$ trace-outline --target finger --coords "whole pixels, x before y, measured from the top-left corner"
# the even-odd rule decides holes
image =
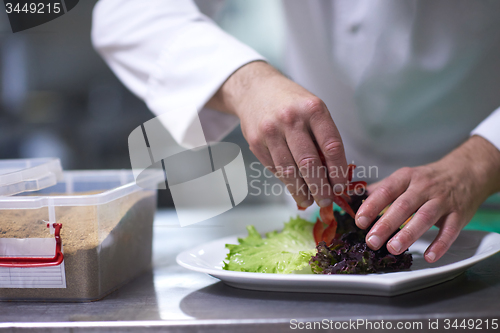
[[[275,172],[276,177],[282,181],[299,206],[304,207],[309,207],[313,202],[312,198],[307,185],[301,177],[295,161],[283,137],[269,140],[268,148],[274,164]]]
[[[286,139],[290,150],[302,176],[317,204],[321,207],[326,207],[332,204],[332,200],[333,194],[331,186],[328,180],[326,166],[323,166],[320,157],[313,141],[306,129],[305,128],[292,133],[290,132],[286,134]]]
[[[328,110],[324,104],[320,104],[320,109],[311,116],[309,124],[310,129],[313,134],[315,139],[325,158],[326,165],[328,169],[328,179],[332,187],[336,184],[345,184],[347,180],[347,174],[348,170],[343,143],[339,132]]]
[[[262,145],[258,146],[252,146],[250,149],[253,153],[259,160],[264,166],[267,169],[271,172],[276,175],[277,170],[274,164],[274,162],[268,149],[266,145]],[[304,201],[303,198],[298,198],[293,194],[298,190],[295,188],[291,188],[291,185],[284,184],[296,202],[299,207],[305,208],[309,207],[314,202],[306,184],[304,182],[301,184],[302,188],[302,192],[304,192],[305,197],[310,199]]]
[[[425,203],[425,198],[415,191],[408,190],[398,197],[383,216],[374,224],[366,238],[367,245],[374,250],[379,249],[396,230],[414,213]]]
[[[366,190],[367,194],[370,195],[380,186],[383,181],[384,180],[381,180],[374,183],[370,183],[372,184],[367,185]]]
[[[275,172],[274,162],[273,161],[268,148],[264,145],[257,147],[249,147],[252,152],[262,164],[263,166],[274,174]]]
[[[431,244],[427,249],[424,255],[425,260],[430,263],[435,262],[443,256],[457,238],[460,232],[461,228],[459,227],[460,223],[460,219],[459,215],[455,213],[451,213],[445,217],[443,221],[438,234],[434,240]]]
[[[444,212],[442,206],[438,200],[432,200],[427,202],[419,208],[415,215],[388,243],[387,248],[390,253],[397,255],[401,253],[407,249],[425,233],[430,228],[438,221]]]
[[[399,197],[402,193],[406,191],[410,182],[410,178],[408,174],[405,170],[401,171],[398,171],[380,182],[376,189],[368,197],[360,207],[356,215],[356,224],[359,228],[364,229],[371,225],[374,220],[381,211]]]

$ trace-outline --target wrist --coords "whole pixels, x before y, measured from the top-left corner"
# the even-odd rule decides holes
[[[221,112],[237,115],[240,119],[241,117],[240,111],[245,108],[240,107],[249,101],[246,100],[255,93],[252,91],[257,87],[261,86],[261,80],[265,80],[277,75],[281,75],[274,67],[263,61],[254,61],[243,66],[236,70],[224,83],[213,97],[207,102],[207,106]]]
[[[500,151],[490,142],[481,136],[475,135],[468,140],[470,145],[470,149],[476,152],[476,155],[478,159],[475,164],[476,168],[476,174],[480,175],[484,180],[488,196],[500,191]]]
[[[465,182],[469,191],[482,203],[489,196],[496,192],[500,191],[500,151],[487,140],[479,136],[474,135],[454,151],[444,158],[460,169],[461,169],[459,181]],[[469,179],[469,184],[466,183]]]

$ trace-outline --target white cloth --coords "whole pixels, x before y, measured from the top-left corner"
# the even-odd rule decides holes
[[[197,128],[194,117],[198,110],[207,141],[218,141],[230,132],[238,123],[238,118],[203,107],[206,103],[231,74],[246,63],[264,58],[255,51],[224,32],[207,17],[199,12],[195,4],[190,0],[101,0],[96,4],[93,15],[92,41],[95,47],[122,82],[134,93],[145,101],[151,111],[157,115],[170,115],[161,118],[171,120],[164,124],[177,142],[190,148],[189,131]],[[216,5],[218,1],[208,1]]]
[[[369,166],[377,166],[380,178],[403,166],[424,164],[440,158],[466,139],[470,133],[483,136],[500,149],[500,109],[491,114],[500,104],[500,1],[438,0],[306,0],[287,0],[283,2],[288,28],[286,56],[287,73],[297,82],[321,98],[326,103],[341,133],[349,162]],[[260,55],[220,30],[212,21],[199,12],[192,0],[100,0],[94,10],[92,37],[94,45],[117,75],[134,93],[143,98],[155,114],[171,114],[170,131],[178,134],[174,137],[181,143],[193,117],[193,112],[175,112],[188,106],[200,111],[200,118],[208,141],[219,140],[237,124],[237,118],[204,108],[205,104],[232,72],[250,61],[262,59]]]

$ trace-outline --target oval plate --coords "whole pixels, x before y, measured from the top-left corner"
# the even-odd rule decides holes
[[[208,274],[217,278],[226,284],[238,288],[264,291],[329,293],[392,296],[417,290],[450,280],[459,275],[472,265],[489,257],[500,251],[500,234],[479,231],[463,230],[446,254],[434,264],[427,263],[423,257],[424,251],[437,234],[437,230],[429,230],[416,242],[410,247],[410,251],[413,255],[413,264],[410,270],[391,273],[360,275],[326,275],[304,274],[280,274],[240,272],[223,270],[222,266],[228,252],[224,244],[237,244],[237,236],[228,237],[204,244],[183,252],[177,256],[177,263],[187,269]]]

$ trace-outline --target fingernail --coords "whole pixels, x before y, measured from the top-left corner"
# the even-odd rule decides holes
[[[374,248],[378,249],[382,243],[380,238],[378,236],[374,235],[373,235],[369,237],[367,241],[368,245],[369,245],[373,248]]]
[[[430,252],[427,254],[427,258],[431,261],[434,262],[435,258],[436,258],[436,254],[434,252]]]
[[[321,207],[327,207],[331,205],[333,204],[331,203],[333,203],[331,199],[323,199],[319,201],[318,204]]]
[[[398,253],[401,251],[402,245],[398,240],[392,240],[390,243],[390,245],[395,252]]]
[[[307,201],[303,201],[300,205],[301,207],[306,208],[312,205],[313,201],[311,200],[305,200]]]
[[[364,229],[364,228],[368,227],[370,222],[368,218],[364,216],[360,216],[357,220],[357,224],[360,228]]]

